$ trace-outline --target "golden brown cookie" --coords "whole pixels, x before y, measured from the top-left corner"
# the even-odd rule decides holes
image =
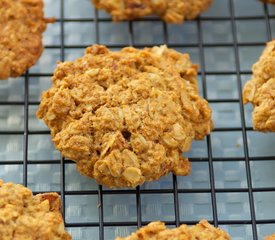
[[[160,222],[153,222],[144,227],[140,228],[139,230],[127,237],[123,238],[118,237],[116,240],[173,240],[214,240],[231,240],[230,236],[224,231],[211,225],[205,220],[201,220],[197,225],[190,227],[184,224],[177,228],[171,229],[167,229],[164,223]]]
[[[1,0],[0,3],[0,72],[0,79],[6,79],[9,77],[16,77],[21,75],[30,67],[35,64],[37,60],[40,56],[43,50],[42,41],[42,34],[44,31],[48,22],[53,22],[53,19],[45,19],[43,15],[43,0]]]
[[[275,234],[269,236],[267,236],[263,239],[265,240],[275,240]]]
[[[0,239],[7,240],[22,240],[26,239],[31,240],[50,240],[54,239],[59,240],[70,240],[71,238],[69,234],[65,230],[62,216],[60,211],[61,203],[60,199],[57,193],[50,193],[40,194],[33,196],[31,191],[27,188],[21,185],[12,183],[5,183],[0,179]]]
[[[254,107],[253,116],[253,125],[254,129],[265,132],[275,132],[275,40],[268,43],[267,44],[259,60],[254,64],[252,69],[253,73],[252,79],[245,84],[243,92],[243,99],[244,103],[252,103]]]
[[[44,120],[51,131],[51,135],[56,148],[65,156],[75,161],[78,169],[81,173],[94,178],[101,184],[111,187],[134,187],[146,181],[156,180],[170,172],[179,175],[189,175],[190,168],[189,161],[180,154],[189,150],[193,139],[203,139],[205,135],[209,134],[213,126],[211,118],[211,110],[207,102],[198,95],[197,78],[197,65],[192,64],[188,54],[183,54],[167,48],[166,46],[147,48],[140,50],[130,47],[125,48],[117,52],[111,52],[105,46],[94,45],[86,49],[85,55],[73,62],[59,63],[52,78],[53,86],[41,95],[41,103],[36,117]]]
[[[211,4],[213,0],[92,0],[92,1],[98,9],[103,9],[112,15],[114,21],[128,20],[132,20],[137,18],[141,18],[150,15],[156,15],[163,19],[164,21],[172,23],[180,23],[187,19],[193,19],[197,17],[200,13],[206,10]]]

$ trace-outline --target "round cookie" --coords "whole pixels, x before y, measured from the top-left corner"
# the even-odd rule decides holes
[[[144,17],[150,15],[156,15],[163,19],[165,22],[174,23],[180,23],[187,19],[193,19],[197,17],[200,13],[206,10],[212,4],[212,0],[154,0],[92,0],[96,7],[96,8],[105,10],[112,15],[113,21],[131,20]]]
[[[45,19],[43,16],[43,0],[1,0],[0,3],[0,73],[0,79],[6,79],[9,77],[16,77],[21,75],[30,67],[35,64],[37,60],[40,56],[43,50],[42,41],[42,34],[44,31],[48,22],[53,22],[53,19]]]
[[[198,96],[197,77],[197,66],[191,63],[188,54],[183,54],[167,48],[166,46],[147,48],[140,50],[130,47],[125,48],[117,52],[111,52],[105,46],[94,45],[86,49],[85,55],[73,62],[59,63],[52,78],[53,86],[42,94],[40,107],[37,113],[37,117],[44,120],[51,131],[51,135],[56,148],[65,156],[75,161],[78,169],[81,173],[94,178],[101,184],[111,187],[134,187],[146,181],[156,180],[170,172],[179,175],[188,175],[190,170],[188,159],[182,157],[181,154],[188,151],[194,138],[201,139],[210,132],[213,126],[211,118],[211,110],[207,102]]]
[[[8,239],[19,240],[26,239],[33,240],[37,239],[46,240],[50,239],[63,240],[70,240],[71,238],[69,234],[65,231],[63,219],[60,211],[61,203],[58,193],[46,193],[33,196],[30,190],[21,185],[12,183],[5,183],[0,179],[0,239]]]
[[[115,240],[161,240],[191,240],[195,239],[200,240],[231,240],[230,236],[224,231],[211,225],[205,220],[201,220],[198,224],[189,227],[183,223],[180,227],[169,229],[171,228],[167,228],[163,222],[152,222],[133,233],[129,236],[124,238],[117,237]]]
[[[253,65],[252,72],[253,72],[252,79],[247,82],[244,87],[243,94],[243,99],[244,103],[252,103],[254,107],[253,116],[253,128],[260,131],[267,132],[275,132],[275,67],[274,63],[275,61],[275,40],[267,43],[266,47],[263,52],[258,61]]]

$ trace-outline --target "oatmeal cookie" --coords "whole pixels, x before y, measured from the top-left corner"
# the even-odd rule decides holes
[[[132,20],[137,18],[141,18],[150,15],[156,15],[163,19],[164,21],[172,23],[180,23],[187,19],[192,19],[196,18],[199,14],[207,9],[211,4],[213,0],[92,0],[92,1],[98,9],[103,9],[112,15],[114,21],[128,20]]]
[[[243,94],[243,99],[244,103],[252,103],[254,107],[253,116],[253,125],[254,129],[265,132],[269,131],[274,132],[275,130],[275,63],[275,40],[267,43],[267,45],[257,63],[254,64],[252,69],[253,73],[252,79],[245,84]]]
[[[171,229],[167,229],[164,223],[160,222],[153,222],[144,227],[140,228],[139,230],[127,237],[123,238],[118,237],[116,240],[172,240],[170,239],[177,240],[196,240],[194,239],[201,240],[231,240],[230,236],[224,231],[211,225],[205,220],[201,220],[197,225],[190,227],[184,224],[177,228]]]
[[[265,240],[275,240],[275,234],[269,236],[267,236],[263,239]]]
[[[26,239],[30,240],[34,240],[38,239],[43,240],[50,240],[54,239],[59,240],[70,240],[71,238],[69,234],[65,230],[62,216],[60,210],[61,202],[57,193],[50,193],[40,194],[33,196],[30,190],[21,185],[12,183],[5,183],[0,179],[0,239],[5,240],[22,240]]]
[[[51,135],[56,148],[65,156],[75,161],[78,169],[81,173],[94,178],[101,184],[111,187],[134,187],[146,181],[156,180],[172,171],[175,175],[189,175],[190,168],[188,159],[181,156],[181,152],[187,152],[193,139],[203,139],[205,135],[209,134],[213,126],[211,118],[211,110],[206,100],[199,97],[197,83],[197,65],[192,64],[188,54],[182,54],[163,46],[139,50],[131,47],[127,47],[117,52],[111,52],[103,45],[94,45],[87,48],[84,56],[73,62],[67,62],[59,63],[52,78],[53,86],[42,94],[40,107],[37,113],[37,117],[44,120],[51,131]]]
[[[44,31],[48,22],[53,22],[55,19],[47,19],[43,17],[43,0],[0,0],[0,75],[0,79],[6,79],[9,77],[16,77],[21,75],[30,67],[35,64],[35,63],[40,56],[43,50],[42,41],[42,34]]]

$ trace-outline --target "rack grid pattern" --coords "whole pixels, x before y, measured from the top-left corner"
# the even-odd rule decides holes
[[[179,25],[168,25],[153,17],[128,22],[112,23],[108,14],[95,10],[88,0],[45,0],[46,16],[54,16],[58,19],[55,24],[49,26],[44,38],[45,42],[45,51],[38,63],[19,79],[0,82],[0,177],[5,181],[14,181],[29,187],[36,193],[51,191],[60,192],[63,203],[63,212],[66,224],[74,239],[111,239],[119,235],[128,235],[132,231],[154,220],[164,221],[169,227],[178,226],[183,223],[194,224],[205,217],[209,222],[226,230],[232,235],[232,239],[262,239],[264,235],[275,233],[275,208],[272,203],[275,196],[275,178],[271,168],[275,166],[275,135],[253,132],[251,122],[252,106],[243,106],[241,98],[243,84],[251,75],[251,66],[258,58],[266,42],[275,37],[275,7],[253,0],[216,0],[210,10],[196,20]],[[194,142],[191,151],[187,154],[192,164],[193,169],[190,177],[178,177],[169,175],[156,182],[147,183],[135,189],[110,189],[97,185],[94,181],[78,174],[72,161],[62,158],[52,145],[49,131],[42,122],[35,119],[35,112],[39,104],[39,94],[50,86],[50,78],[56,61],[72,60],[81,55],[86,47],[93,43],[104,44],[114,50],[130,45],[140,48],[163,44],[180,51],[190,53],[192,60],[200,65],[199,80],[201,93],[211,104],[216,128],[203,142]]]

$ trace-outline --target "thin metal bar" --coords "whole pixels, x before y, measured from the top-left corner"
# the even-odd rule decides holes
[[[137,216],[137,227],[140,228],[142,223],[142,218],[141,203],[141,199],[140,188],[139,185],[136,189],[136,202],[137,210],[136,208]],[[127,192],[128,194],[128,191]]]
[[[208,97],[208,102],[213,103],[232,103],[236,102],[234,103],[239,103],[239,99],[209,99]],[[3,105],[1,106],[6,106],[6,105],[10,106],[14,106],[15,104],[15,106],[22,105],[23,107],[24,103],[23,101],[21,102],[6,102],[0,101],[0,106]],[[39,105],[39,102],[30,101],[29,104],[30,105]],[[211,75],[206,73],[205,73],[205,75]],[[35,132],[39,132],[37,131],[32,131]],[[222,74],[226,74],[228,73],[224,73]],[[221,74],[220,72],[219,75]],[[40,130],[43,131],[45,130]]]
[[[239,99],[209,99],[209,98],[208,96],[207,101],[210,103],[239,103]]]
[[[8,131],[4,131],[0,132],[0,135],[15,135],[24,134],[24,136],[26,132],[26,136],[28,131],[22,130],[24,131],[14,131],[10,130]],[[25,145],[22,147],[25,148]],[[25,121],[24,124],[25,126]]]
[[[167,25],[164,21],[163,23],[163,27],[164,37],[164,42],[167,46],[168,44],[169,39],[168,36],[168,32]],[[172,44],[169,44],[169,47],[173,47]]]
[[[40,161],[40,160],[38,161],[28,160],[28,165],[41,164],[60,164],[60,161],[58,160],[46,160]],[[24,162],[20,160],[16,161],[18,160],[10,160],[8,161],[3,161],[5,162],[0,161],[0,165],[19,165],[24,164]]]
[[[207,148],[209,161],[208,166],[209,164],[209,175],[211,191],[212,209],[213,216],[214,226],[218,227],[218,220],[217,205],[215,189],[214,170],[212,156],[212,147],[210,135],[206,137],[207,143]],[[201,22],[200,17],[197,21],[198,30],[199,44],[199,48],[201,71],[202,86],[203,95],[207,100],[207,88],[205,70],[206,69],[205,65],[205,61],[203,39]]]
[[[22,165],[25,163],[21,160],[16,161],[18,160],[10,160],[8,161],[4,161],[4,162],[2,161],[1,160],[0,165]]]
[[[64,159],[60,153],[60,187],[62,203],[62,211],[64,218],[64,222],[66,218],[65,212],[66,213],[65,208],[66,210],[66,206],[65,187],[65,166]],[[61,40],[60,59],[62,61],[64,61],[65,52],[64,49],[64,0],[61,0],[60,2],[61,6],[60,13],[60,22]],[[66,226],[66,221],[65,224]]]
[[[23,150],[23,185],[27,187],[28,171],[28,112],[29,90],[29,79],[28,72],[27,70],[25,77],[25,86],[24,105],[24,131]]]
[[[4,131],[0,132],[0,135],[7,135],[7,134],[11,135],[15,135],[24,134],[24,133],[36,135],[41,134],[41,135],[48,134],[51,132],[47,130],[43,131],[44,130],[35,131],[24,131],[26,130],[21,131],[15,130],[17,131],[8,130],[10,131]]]
[[[34,135],[42,135],[46,134],[49,135],[50,133],[50,131],[48,130],[37,130],[33,131],[31,130],[27,133]]]
[[[99,29],[98,16],[98,12],[95,8],[94,10],[95,18],[95,24],[96,38],[96,43],[99,44],[100,42]]]
[[[245,158],[243,157],[219,157],[221,158],[216,157],[214,158],[213,156],[212,160],[216,162],[222,162],[239,161],[245,161]],[[253,157],[250,157],[250,161],[273,161],[275,160],[275,156],[257,156]],[[199,162],[208,161],[208,158],[203,157],[201,158],[189,158],[189,161],[194,162]]]
[[[174,189],[144,189],[139,191],[142,194],[149,194],[147,195],[156,194],[172,194],[174,193]],[[98,195],[98,190],[75,190],[73,191],[65,191],[66,196],[67,195],[73,196],[88,195]],[[103,195],[122,195],[129,194],[127,195],[136,194],[136,190],[115,190],[111,191],[107,190],[101,190]],[[248,189],[249,188],[216,188],[216,193],[247,193]],[[177,193],[185,194],[192,193],[211,193],[211,188],[199,188],[197,189],[179,189],[178,188]],[[273,192],[275,189],[275,187],[265,187],[261,188],[252,188],[253,192]],[[48,191],[33,191],[34,194],[44,193]]]
[[[176,226],[179,226],[180,224],[180,217],[179,202],[178,193],[179,193],[178,189],[177,178],[173,173],[173,188],[174,204],[175,218]]]
[[[213,132],[217,132],[236,131],[240,131],[243,129],[240,127],[223,127],[221,128],[217,128],[213,129]],[[50,131],[46,130],[38,130],[36,131],[30,131],[26,132],[29,134],[36,135],[46,135],[50,134]],[[0,135],[17,135],[22,134],[26,131],[14,131],[10,130],[8,131],[4,131],[0,132]],[[248,127],[244,128],[248,131],[250,131],[254,129],[251,127]]]
[[[61,6],[60,13],[60,18],[61,16],[60,23],[61,39],[60,38],[61,42],[59,43],[61,43],[60,48],[60,60],[63,61],[64,61],[65,52],[64,47],[65,46],[64,39],[64,0],[61,0],[60,2]]]
[[[240,111],[241,115],[242,131],[243,141],[244,151],[245,161],[247,180],[250,209],[250,210],[252,225],[253,240],[258,240],[257,230],[256,223],[256,217],[255,210],[253,193],[252,188],[252,180],[250,167],[249,156],[248,144],[247,139],[247,135],[245,127],[245,116],[244,109],[242,101],[242,87],[240,71],[240,61],[237,43],[237,29],[236,24],[234,20],[234,4],[233,0],[229,0],[229,5],[231,16],[231,22],[233,37],[234,45],[234,49],[236,68],[236,72],[238,83],[238,88],[240,103]]]
[[[232,47],[233,45],[232,43],[228,43],[219,42],[215,43],[206,43],[205,42],[204,47],[212,48],[223,47]],[[198,47],[199,44],[198,43],[180,44],[171,43],[168,45],[172,48],[194,48]],[[265,44],[265,41],[260,41],[262,42],[244,42],[236,44],[239,46],[253,47],[257,46],[261,46]],[[90,44],[80,45],[75,45],[71,44],[69,45],[65,45],[64,48],[67,49],[82,49],[87,47],[91,45]],[[138,48],[151,47],[155,46],[154,42],[153,44],[133,44],[133,43],[129,45],[134,45]],[[108,47],[111,48],[121,48],[125,47],[125,44],[108,44]],[[46,45],[45,48],[48,49],[60,49],[60,45]]]
[[[272,35],[271,26],[269,18],[268,8],[266,3],[264,3],[264,14],[265,20],[267,31],[267,40],[270,41],[272,40]]]
[[[215,132],[224,132],[231,131],[229,132],[238,131],[242,131],[243,128],[241,127],[234,127],[230,128],[230,127],[228,128],[216,128],[212,131]],[[251,127],[246,127],[245,130],[253,130],[253,128]]]
[[[208,75],[235,75],[236,73],[236,71],[206,71],[205,74]],[[241,70],[240,73],[241,74],[250,74],[253,72],[249,71],[245,71]],[[200,75],[200,72],[199,73]]]
[[[205,74],[208,75],[233,75],[237,72],[228,70],[226,71],[206,71]],[[240,73],[243,74],[249,74],[253,73],[251,71],[241,70]],[[33,73],[28,76],[32,77],[39,77],[39,73]],[[44,76],[52,76],[52,73],[40,73]],[[197,73],[201,74],[200,71]],[[123,47],[124,47],[124,45],[120,46]],[[144,46],[145,48],[145,45],[141,45]],[[136,44],[135,46],[137,47]],[[152,44],[151,46],[153,46]]]
[[[24,101],[0,101],[0,105],[5,105],[3,106],[8,105],[13,106],[22,105],[23,106],[24,105]]]
[[[213,162],[228,162],[245,161],[245,158],[243,157],[234,157],[230,158],[226,157],[220,158],[214,158],[215,157],[212,158]],[[28,160],[28,164],[60,164],[60,160],[49,160],[46,159],[42,160]],[[255,157],[250,157],[250,162],[253,161],[275,161],[275,156],[259,156]],[[7,161],[0,161],[0,165],[8,165],[23,164],[23,161],[21,160],[15,160],[11,159]],[[204,157],[198,158],[192,158],[194,157],[188,159],[191,162],[208,162],[208,158]],[[75,162],[74,161],[65,159],[64,162],[67,164],[75,164]]]
[[[129,21],[128,24],[129,39],[129,45],[132,46],[134,45],[134,39],[133,26],[133,22],[131,21]]]
[[[219,220],[219,224],[222,225],[249,225],[253,222],[250,220]],[[104,222],[105,226],[110,227],[132,226],[136,226],[136,222],[126,222],[123,221],[119,222]],[[84,222],[82,223],[67,223],[68,227],[98,227],[99,225],[99,223],[95,222],[94,223],[88,222]],[[259,224],[273,224],[275,223],[275,219],[265,219],[263,220],[257,220],[256,223]],[[180,224],[194,225],[197,224],[197,221],[181,221]],[[174,225],[174,222],[172,221],[162,221],[167,225]],[[142,221],[142,225],[145,225],[151,222],[147,221]],[[213,224],[213,221],[209,220],[207,221],[212,224]]]
[[[98,187],[98,202],[99,218],[99,238],[100,240],[104,240],[104,221],[103,216],[104,218],[103,205],[103,198],[102,187],[100,184]]]
[[[236,20],[261,20],[265,18],[262,16],[251,15],[249,16],[234,16],[233,19]],[[92,22],[96,21],[96,18],[68,18],[64,19],[64,22]],[[219,17],[205,16],[201,16],[200,19],[206,21],[214,21],[229,20],[232,18],[228,17]],[[159,22],[159,18],[155,17],[149,17],[151,18],[135,19],[135,21],[140,22]],[[102,17],[98,20],[100,20],[100,22],[112,22],[112,19],[109,17]],[[60,22],[62,20],[58,18],[57,17],[56,22]],[[270,15],[270,18],[275,18],[275,15]]]
[[[104,240],[104,224],[103,199],[102,186],[100,185],[99,184],[97,192],[98,194],[98,204],[99,222],[99,240]],[[94,9],[95,20],[95,24],[96,42],[98,44],[100,44],[99,24],[98,17],[98,13],[97,9]]]

